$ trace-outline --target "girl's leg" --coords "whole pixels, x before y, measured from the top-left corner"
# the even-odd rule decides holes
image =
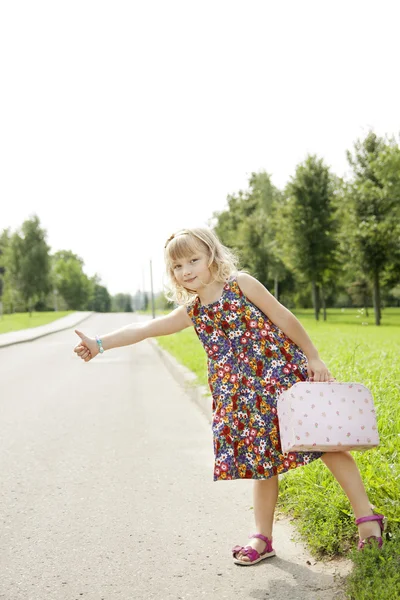
[[[255,480],[253,486],[253,503],[256,531],[253,532],[262,534],[272,540],[272,533],[274,514],[276,504],[278,496],[278,476],[274,476],[266,480]],[[254,538],[244,545],[249,545],[254,548],[261,554],[264,550],[266,545],[265,542],[257,538]],[[250,560],[240,553],[236,556],[244,560]]]
[[[372,515],[373,512],[364,487],[359,470],[353,458],[349,452],[333,452],[323,454],[321,458],[337,480],[346,494],[352,506],[356,518]],[[381,534],[379,523],[375,521],[359,524],[360,539],[364,539],[370,536],[380,536]]]

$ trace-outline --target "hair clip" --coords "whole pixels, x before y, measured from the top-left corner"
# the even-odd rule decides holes
[[[165,244],[164,248],[165,250],[168,244],[175,236],[175,234],[172,234],[167,240]]]
[[[171,235],[168,239],[165,244],[164,249],[166,248],[169,242],[177,236],[183,235],[187,235],[188,233],[189,232],[185,230],[181,230]]]

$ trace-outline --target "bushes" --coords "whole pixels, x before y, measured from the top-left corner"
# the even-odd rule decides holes
[[[374,543],[364,549],[362,552],[354,551],[351,554],[351,558],[355,566],[347,579],[347,594],[349,599],[354,600],[396,600],[400,599],[400,530],[398,530],[396,535],[391,541],[387,541],[380,551]]]

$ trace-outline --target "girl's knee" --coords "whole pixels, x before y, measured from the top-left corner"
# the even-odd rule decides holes
[[[254,486],[257,487],[266,487],[272,485],[272,486],[277,485],[278,479],[278,477],[279,476],[275,475],[267,479],[264,479],[254,480]]]

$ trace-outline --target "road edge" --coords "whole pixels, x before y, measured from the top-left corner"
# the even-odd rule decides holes
[[[43,337],[57,333],[75,327],[96,313],[93,311],[79,318],[77,321],[73,321],[66,325],[62,325],[61,327],[48,331],[41,332],[36,335],[32,337],[25,338],[3,343],[2,344],[0,336],[0,349],[8,347],[14,345],[34,341]],[[60,320],[64,319],[66,317],[62,317]],[[56,323],[57,320],[52,322],[52,323]],[[18,333],[19,330],[14,333]],[[3,335],[9,335],[5,334]],[[8,332],[9,333],[13,332]]]

